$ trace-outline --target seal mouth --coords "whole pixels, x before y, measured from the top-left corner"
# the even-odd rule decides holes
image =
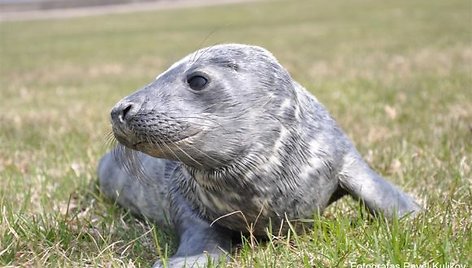
[[[173,140],[167,139],[167,141],[163,141],[162,139],[154,139],[152,140],[148,139],[144,139],[131,144],[131,148],[136,149],[145,148],[150,145],[154,149],[158,148],[162,146],[165,148],[173,147],[177,147],[182,144],[188,142],[188,140],[198,135],[201,131],[197,131],[197,132],[184,136],[181,138]]]
[[[137,142],[133,144],[132,145],[133,148],[137,148],[141,145],[146,144],[146,142],[142,141],[138,142]]]

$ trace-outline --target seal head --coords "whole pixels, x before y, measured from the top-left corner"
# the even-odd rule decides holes
[[[270,53],[260,48],[238,45],[209,47],[190,55],[173,65],[154,81],[142,89],[120,101],[112,110],[113,131],[118,141],[128,147],[153,156],[180,161],[191,167],[208,170],[222,168],[254,150],[254,146],[270,147],[279,135],[281,124],[276,117],[283,103],[294,97],[292,80],[286,70],[281,67]]]

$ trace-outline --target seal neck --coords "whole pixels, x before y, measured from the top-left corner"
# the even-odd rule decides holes
[[[192,181],[194,181],[201,188],[211,191],[216,191],[226,189],[245,189],[247,190],[250,185],[250,178],[255,177],[263,177],[262,174],[258,174],[257,170],[259,170],[260,163],[262,159],[256,156],[257,155],[252,153],[238,158],[224,166],[212,169],[201,169],[183,164],[183,166]]]
[[[235,193],[236,192],[243,196],[247,196],[251,194],[258,195],[265,195],[265,191],[270,191],[269,189],[275,184],[291,185],[296,186],[298,171],[287,168],[287,165],[292,166],[301,166],[306,162],[307,152],[303,151],[304,143],[300,144],[294,144],[288,148],[279,148],[276,155],[272,152],[273,148],[260,148],[250,151],[224,166],[213,169],[200,169],[182,164],[188,176],[187,180],[201,190],[214,193],[229,192]]]

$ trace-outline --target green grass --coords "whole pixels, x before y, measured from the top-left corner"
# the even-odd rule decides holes
[[[272,237],[269,243],[246,242],[238,249],[230,267],[353,267],[357,264],[464,264],[471,268],[472,236],[472,29],[472,3],[468,1],[408,1],[323,1],[312,1],[269,1],[256,3],[45,21],[0,22],[0,266],[67,267],[100,266],[133,266],[148,267],[157,257],[171,254],[176,246],[172,234],[140,221],[103,199],[97,191],[95,169],[99,158],[107,149],[105,135],[109,129],[108,114],[111,107],[121,98],[150,81],[174,61],[200,47],[222,42],[236,42],[262,45],[272,51],[297,80],[310,90],[325,104],[372,166],[382,174],[418,198],[428,210],[416,219],[388,222],[361,218],[357,203],[347,197],[330,208],[306,234]]]

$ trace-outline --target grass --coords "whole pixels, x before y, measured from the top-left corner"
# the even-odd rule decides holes
[[[151,80],[173,62],[199,47],[222,42],[238,42],[262,45],[272,51],[297,80],[313,92],[328,108],[373,167],[392,181],[417,197],[427,209],[418,219],[387,221],[363,219],[355,201],[346,198],[329,208],[306,234],[272,237],[268,243],[249,241],[240,246],[229,267],[360,267],[364,264],[386,264],[404,266],[408,264],[461,264],[471,268],[472,236],[472,32],[469,25],[472,20],[472,2],[458,0],[406,1],[270,1],[223,6],[124,14],[60,20],[0,23],[0,213],[0,266],[67,267],[102,266],[149,267],[157,257],[171,255],[176,245],[172,234],[137,220],[125,211],[104,200],[97,190],[95,170],[99,158],[107,149],[104,142],[109,126],[108,111],[118,100]]]

